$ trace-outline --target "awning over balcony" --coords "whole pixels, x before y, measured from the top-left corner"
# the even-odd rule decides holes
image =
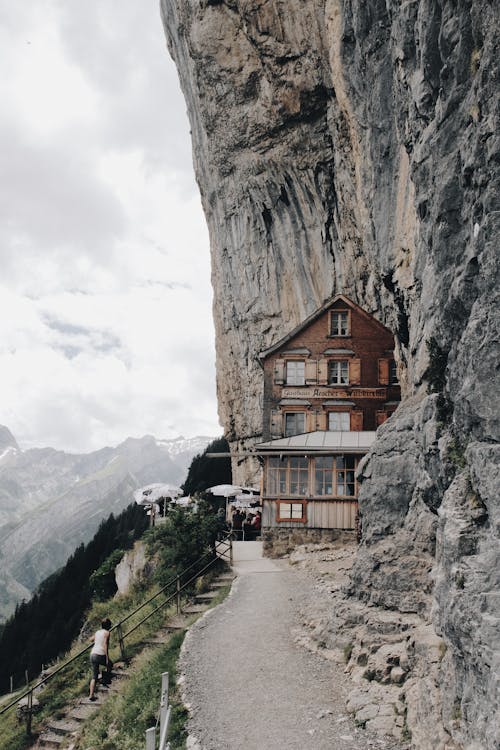
[[[364,453],[368,451],[375,439],[376,431],[315,431],[273,440],[255,445],[254,450],[257,455],[265,455],[287,453],[330,454],[334,452],[351,453]]]

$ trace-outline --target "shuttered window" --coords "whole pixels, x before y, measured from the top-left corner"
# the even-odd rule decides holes
[[[348,360],[330,360],[328,364],[328,383],[331,385],[349,384],[349,364]]]
[[[351,428],[350,416],[350,412],[330,412],[328,415],[328,431],[349,431]]]
[[[285,380],[285,359],[276,359],[274,366],[274,384],[283,384]]]
[[[286,384],[289,385],[299,386],[305,384],[305,361],[295,360],[290,360],[286,362]]]
[[[305,412],[290,412],[285,414],[285,437],[301,434],[305,432]]]
[[[350,429],[353,431],[363,431],[363,411],[359,410],[360,411],[352,411],[350,415]]]
[[[318,385],[328,385],[328,359],[323,358],[318,361]]]
[[[389,385],[389,359],[378,359],[378,381],[380,385]]]
[[[317,364],[316,360],[307,360],[305,364],[305,378],[306,384],[313,385],[317,383]]]
[[[360,385],[361,381],[361,360],[358,358],[354,358],[349,361],[349,383],[352,385]]]
[[[271,413],[270,432],[272,437],[282,437],[283,433],[283,413],[279,410],[272,410]]]

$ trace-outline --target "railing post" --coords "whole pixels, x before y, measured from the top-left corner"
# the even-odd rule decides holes
[[[152,727],[146,730],[146,750],[155,750],[156,744],[156,727]]]
[[[177,593],[176,602],[176,606],[177,614],[181,613],[180,612],[180,577],[181,576],[177,575],[176,586]]]
[[[162,675],[161,688],[160,711],[160,744],[164,734],[165,726],[167,715],[168,710],[169,690],[169,673],[165,671]],[[161,743],[160,745],[160,750],[161,750]]]
[[[230,563],[230,567],[233,567],[233,542],[232,537],[229,537],[229,551]]]
[[[124,641],[123,634],[122,626],[120,622],[117,626],[117,630],[119,642],[120,652],[121,658],[124,662],[125,661],[127,660]]]
[[[28,736],[31,736],[32,722],[33,698],[33,691],[31,690],[28,695],[27,704],[27,720],[26,729]]]

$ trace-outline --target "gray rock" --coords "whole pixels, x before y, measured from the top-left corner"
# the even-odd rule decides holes
[[[500,698],[491,676],[498,664],[498,502],[494,482],[498,469],[498,393],[499,267],[495,235],[498,229],[498,159],[500,135],[495,123],[498,88],[498,9],[492,0],[470,3],[386,0],[293,0],[278,2],[161,0],[169,48],[177,64],[191,122],[194,162],[210,233],[214,289],[219,412],[232,447],[242,452],[260,436],[262,375],[255,355],[289,331],[335,292],[346,293],[395,332],[403,400],[395,415],[379,430],[379,438],[362,467],[363,542],[347,593],[353,602],[423,616],[448,649],[442,663],[433,663],[440,686],[430,694],[424,669],[408,721],[419,750],[479,742],[487,750],[497,747]],[[251,459],[234,463],[234,482],[254,481],[259,467]]]

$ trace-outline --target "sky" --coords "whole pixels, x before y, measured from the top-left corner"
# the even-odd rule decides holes
[[[22,448],[49,446],[68,451],[85,452],[151,433],[159,438],[221,435],[216,409],[214,340],[208,235],[192,167],[189,125],[175,67],[167,52],[157,0],[100,0],[94,4],[75,0],[0,0],[1,107],[0,127],[0,422],[11,430]]]

